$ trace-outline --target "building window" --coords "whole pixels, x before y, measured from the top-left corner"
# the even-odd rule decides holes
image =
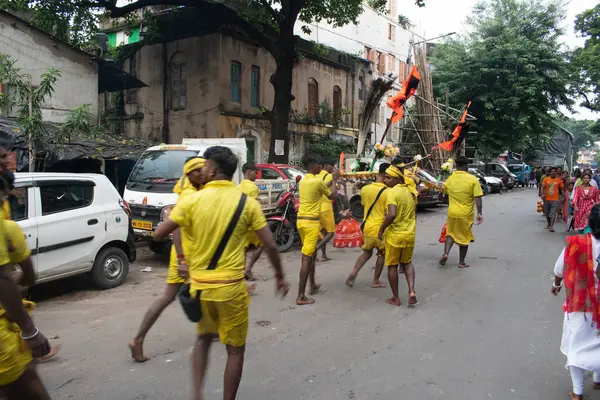
[[[364,48],[364,58],[368,60],[370,60],[371,52],[371,48],[370,48],[366,46]]]
[[[342,91],[340,87],[336,85],[336,86],[333,87],[333,106],[334,116],[339,117],[341,116],[342,102]]]
[[[394,19],[396,18],[396,1],[398,0],[388,0],[388,5],[389,13],[391,18]]]
[[[308,82],[308,114],[313,117],[316,117],[318,111],[319,95],[318,88],[318,84],[316,80],[311,77]]]
[[[359,79],[358,96],[359,100],[364,100],[365,96],[365,72],[361,70],[360,72]]]
[[[240,63],[234,60],[231,64],[230,87],[230,99],[232,102],[241,103],[241,79],[242,67]]]
[[[395,73],[396,69],[396,60],[394,55],[390,54],[388,56],[388,71],[393,72]]]
[[[395,34],[396,28],[394,24],[388,23],[388,39],[391,41],[395,42]]]
[[[186,63],[172,63],[171,72],[171,109],[176,110],[182,110],[186,108],[187,104],[187,90],[186,67]]]
[[[378,73],[382,75],[386,73],[386,55],[382,53],[377,53],[378,67]]]
[[[134,54],[134,55],[129,58],[129,72],[132,76],[137,77],[137,53]],[[128,90],[127,91],[127,103],[137,103],[137,89],[130,89]]]
[[[251,107],[258,107],[260,102],[260,68],[257,66],[252,66],[251,73]]]

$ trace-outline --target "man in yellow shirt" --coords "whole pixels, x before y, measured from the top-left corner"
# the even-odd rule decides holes
[[[444,188],[445,193],[449,196],[449,202],[447,224],[447,235],[444,248],[444,253],[440,261],[440,265],[445,265],[448,259],[449,253],[454,243],[459,244],[459,268],[463,268],[470,267],[465,262],[469,244],[475,240],[472,231],[472,226],[474,222],[474,204],[477,209],[477,223],[483,223],[482,208],[482,198],[483,194],[479,180],[474,176],[468,173],[469,159],[463,156],[456,158],[456,166],[457,170],[447,179]]]
[[[255,183],[257,176],[257,170],[255,164],[251,163],[247,163],[241,168],[245,178],[240,182],[239,189],[251,198],[258,199],[259,193],[259,189]],[[252,273],[252,269],[253,267],[260,257],[263,251],[262,244],[254,232],[249,232],[247,240],[247,249],[254,248],[252,257],[245,270],[246,279],[253,282],[255,279]],[[249,286],[249,290],[253,291],[255,286]]]
[[[372,283],[372,288],[385,288],[386,284],[380,281],[380,277],[382,273],[385,261],[385,245],[383,241],[378,238],[379,229],[384,221],[387,208],[387,198],[386,194],[387,187],[385,183],[386,177],[386,171],[390,164],[382,163],[379,168],[375,183],[369,184],[362,188],[360,194],[362,204],[364,208],[364,219],[362,228],[363,232],[364,244],[362,247],[363,252],[357,260],[352,272],[345,282],[350,287],[354,287],[354,282],[359,271],[372,256],[374,248],[377,250],[377,257],[375,271]]]
[[[245,250],[248,231],[255,231],[261,241],[275,272],[277,294],[285,295],[290,287],[285,280],[280,258],[260,205],[257,200],[246,196],[231,182],[239,160],[228,147],[216,146],[207,149],[203,155],[206,161],[202,174],[206,183],[202,190],[187,197],[177,204],[166,221],[157,228],[154,235],[159,239],[164,238],[179,227],[193,235],[193,245],[185,256],[189,264],[190,294],[192,298],[199,298],[202,316],[197,325],[198,338],[194,346],[192,363],[194,395],[195,400],[203,399],[202,390],[212,341],[218,336],[221,342],[226,345],[227,357],[223,394],[224,399],[235,399],[242,374],[246,339],[248,328],[249,299],[244,278]],[[230,221],[242,205],[237,224],[230,227]],[[229,241],[221,243],[229,227]]]
[[[162,296],[154,301],[146,312],[136,335],[129,345],[131,356],[136,362],[144,362],[150,359],[143,354],[143,343],[148,332],[167,306],[169,306],[176,298],[177,293],[179,289],[187,280],[187,265],[186,258],[188,250],[192,244],[192,239],[190,233],[182,229],[176,229],[173,233],[173,243],[171,250],[168,273],[166,281],[166,286]],[[181,177],[172,191],[179,195],[177,203],[181,202],[188,196],[198,191],[201,187],[203,183],[203,177],[201,172],[205,162],[204,158],[194,157],[187,160],[184,166]]]
[[[52,349],[47,339],[35,326],[31,317],[28,312],[35,306],[32,302],[21,300],[19,285],[24,286],[32,285],[36,279],[33,264],[30,257],[31,252],[27,246],[24,234],[16,222],[5,220],[3,215],[0,220],[0,344],[0,392],[9,400],[31,399],[36,400],[50,400],[49,395],[35,369],[32,358],[43,358],[49,355]],[[8,192],[7,184],[4,179],[0,179],[0,196],[3,200]],[[13,274],[15,264],[20,264],[22,273],[20,278]]]
[[[388,278],[393,296],[385,301],[390,305],[397,306],[401,304],[398,292],[398,266],[403,267],[409,291],[409,307],[418,304],[414,287],[415,277],[415,270],[412,264],[412,258],[416,237],[416,205],[413,194],[404,179],[404,170],[395,166],[390,166],[386,171],[387,178],[386,185],[391,188],[387,194],[387,214],[379,230],[378,236],[382,241],[385,233],[385,260],[388,267]]]
[[[296,301],[297,305],[304,305],[314,303],[314,299],[307,297],[305,293],[307,282],[310,278],[311,294],[315,294],[319,292],[320,286],[316,284],[315,275],[315,253],[322,244],[324,240],[319,241],[320,229],[321,204],[324,196],[329,200],[335,196],[319,175],[321,171],[321,165],[317,159],[313,157],[305,157],[304,164],[308,172],[299,182],[299,192],[300,202],[297,220],[297,227],[303,244],[302,249],[302,263],[300,273],[299,287],[298,296]],[[339,172],[333,171],[331,186],[335,187]]]
[[[336,227],[334,211],[332,200],[325,196],[322,197],[320,219],[322,235],[319,248],[321,249],[322,253],[321,260],[325,262],[330,260],[326,252],[327,243],[334,237]],[[332,192],[336,191],[336,187],[332,187],[333,181],[332,176],[332,172],[334,172],[334,161],[327,159],[322,163],[322,170],[318,175]]]

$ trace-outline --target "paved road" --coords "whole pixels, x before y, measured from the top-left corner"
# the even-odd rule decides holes
[[[358,254],[357,250],[331,251],[334,261],[317,266],[318,280],[329,289],[313,306],[296,307],[293,294],[283,301],[275,300],[271,280],[261,283],[257,295],[252,298],[250,330],[244,376],[239,399],[319,399],[431,399],[466,400],[492,399],[565,400],[570,383],[559,348],[562,316],[560,299],[553,298],[550,293],[552,267],[566,234],[545,232],[542,217],[534,212],[536,197],[533,190],[522,189],[503,196],[487,196],[484,201],[485,224],[475,227],[476,242],[469,255],[472,268],[459,271],[455,252],[445,269],[436,265],[442,249],[437,241],[445,214],[444,209],[419,213],[417,243],[414,259],[417,270],[417,292],[420,303],[416,309],[390,307],[384,301],[389,289],[370,289],[371,268],[365,267],[354,289],[348,289],[343,282]],[[41,301],[35,319],[47,334],[63,345],[60,357],[41,367],[42,376],[54,399],[160,400],[189,398],[189,356],[194,337],[194,328],[184,318],[177,305],[171,306],[150,333],[145,349],[153,359],[142,365],[131,362],[126,348],[148,303],[161,291],[166,270],[158,268],[146,275],[138,271],[153,259],[147,256],[137,263],[127,285],[109,292],[79,291]],[[218,345],[214,350],[206,391],[208,400],[221,399],[225,350]],[[299,252],[285,254],[285,265],[290,281],[296,286]],[[257,272],[267,278],[270,272],[263,264]],[[401,281],[402,301],[407,302],[405,284]]]

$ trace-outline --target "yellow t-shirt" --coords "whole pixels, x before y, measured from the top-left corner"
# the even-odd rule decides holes
[[[333,210],[333,206],[332,202],[328,197],[328,195],[323,195],[322,197],[321,208],[321,212],[324,212]],[[322,170],[317,177],[321,179],[324,182],[325,186],[329,187],[329,184],[333,179],[332,175],[325,170]]]
[[[387,189],[382,192],[365,223],[363,232],[365,236],[372,237],[377,237],[380,228],[384,221],[387,209],[387,193],[390,189]],[[368,211],[379,193],[387,185],[376,182],[365,186],[361,190],[360,194],[361,198],[361,202],[364,208],[364,216],[366,219]]]
[[[190,232],[185,229],[180,229],[181,237],[181,244],[183,252],[183,255],[187,257],[187,254],[191,252],[191,248],[194,244],[192,237]],[[183,199],[198,192],[193,185],[186,186],[180,193],[176,205],[180,203]],[[174,245],[171,246],[170,261],[170,265],[177,266],[177,253],[176,249]],[[186,263],[187,261],[189,266],[189,263],[186,257]]]
[[[245,263],[245,247],[248,230],[256,231],[265,227],[267,223],[258,201],[248,196],[244,209],[223,253],[218,262],[215,270],[206,270],[227,228],[240,201],[241,191],[230,181],[212,181],[204,186],[203,190],[185,197],[171,212],[170,219],[183,229],[190,232],[194,239],[194,243],[186,257],[189,267],[191,287],[192,292],[202,290],[202,299],[210,301],[227,301],[236,296],[238,291],[226,291],[212,290],[236,284],[215,284],[210,281],[225,281],[243,279]]]
[[[259,195],[259,190],[255,183],[249,180],[243,179],[240,183],[238,187],[241,191],[250,197],[257,199]]]
[[[328,198],[331,194],[331,190],[326,185],[322,178],[313,174],[308,173],[300,180],[299,187],[299,194],[300,204],[298,214],[299,217],[303,217],[305,219],[318,219],[321,211],[321,205],[324,196]]]
[[[25,235],[18,224],[11,220],[1,220],[0,223],[1,228],[0,239],[0,265],[6,268],[14,269],[13,265],[21,263],[31,255],[31,252],[27,245]],[[3,314],[4,308],[0,305],[0,314]]]
[[[474,197],[484,196],[478,178],[464,171],[457,170],[446,181],[444,190],[449,196],[448,218],[461,218],[474,219]]]
[[[6,200],[3,202],[2,209],[4,216],[5,219],[10,220],[11,218],[11,212],[10,203]]]
[[[413,196],[409,187],[405,184],[399,184],[387,191],[387,205],[396,205],[396,217],[393,223],[387,229],[385,233],[385,241],[392,246],[400,248],[414,247],[416,238],[416,207]]]

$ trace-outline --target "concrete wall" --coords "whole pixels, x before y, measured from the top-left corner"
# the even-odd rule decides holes
[[[38,85],[42,74],[50,68],[56,68],[62,72],[56,86],[56,91],[46,103],[43,109],[44,120],[55,122],[62,122],[69,110],[84,104],[92,104],[92,113],[96,114],[98,109],[98,80],[97,65],[92,61],[91,56],[72,48],[65,43],[56,40],[5,12],[0,11],[0,53],[11,56],[22,73],[31,75],[33,85]]]
[[[186,62],[187,106],[182,110],[168,110],[170,143],[179,143],[185,137],[247,137],[255,139],[257,157],[266,160],[270,138],[269,123],[260,117],[260,109],[251,106],[251,73],[253,65],[260,68],[259,105],[269,109],[273,106],[274,91],[269,79],[275,70],[275,62],[267,51],[251,43],[223,34],[218,33],[207,36],[188,38],[164,44],[146,46],[134,55],[138,78],[149,86],[137,90],[137,102],[126,104],[126,114],[130,116],[137,114],[144,115],[142,119],[126,121],[124,125],[126,135],[161,142],[163,119],[163,46],[166,46],[168,80],[167,91],[170,100],[171,62]],[[337,85],[342,89],[342,108],[352,111],[345,117],[344,126],[357,127],[362,102],[358,100],[358,75],[350,69],[325,60],[318,61],[302,55],[294,71],[292,92],[296,98],[292,103],[292,110],[306,112],[308,105],[308,79],[313,78],[319,83],[319,102],[327,101],[332,108],[333,87]],[[231,101],[230,86],[231,64],[234,60],[242,64],[240,103]],[[293,139],[291,154],[302,156],[305,144],[303,140]],[[332,127],[320,129],[315,132],[290,124],[289,132],[324,133],[330,131]],[[371,76],[368,72],[369,65],[358,61],[354,67],[357,71],[364,69],[368,84]],[[355,130],[343,130],[347,135],[356,136]],[[124,64],[124,70],[129,71],[131,59]]]

